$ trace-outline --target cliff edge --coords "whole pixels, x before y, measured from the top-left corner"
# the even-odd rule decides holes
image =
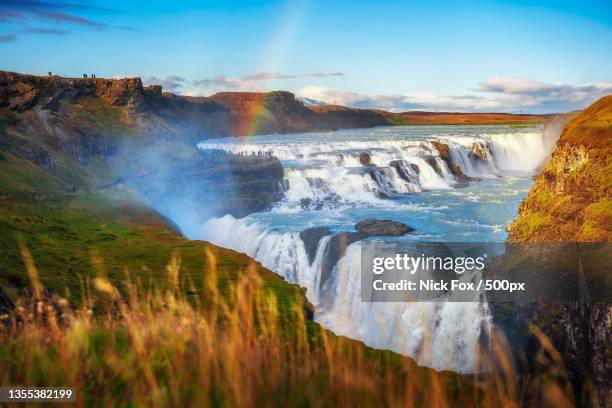
[[[601,99],[567,123],[552,155],[544,169],[537,179],[528,196],[520,206],[518,219],[509,226],[509,241],[516,242],[611,242],[612,235],[612,95]]]
[[[509,227],[509,243],[562,243],[557,251],[579,247],[584,242],[609,243],[612,238],[612,95],[601,99],[582,112],[570,114],[552,155],[519,209],[519,216]],[[610,304],[591,302],[587,296],[579,302],[514,304],[492,304],[492,310],[495,323],[502,327],[515,353],[523,379],[530,384],[525,398],[529,401],[540,403],[547,378],[555,377],[567,382],[568,387],[559,391],[559,399],[572,402],[577,406],[610,406],[612,402],[610,348],[612,341],[612,308]],[[601,246],[597,256],[598,262],[609,262],[609,244]],[[538,248],[541,257],[548,259],[560,258],[559,253],[547,252],[544,246]],[[584,280],[609,279],[609,270],[606,276],[584,276]],[[551,359],[553,368],[542,366],[547,357]]]

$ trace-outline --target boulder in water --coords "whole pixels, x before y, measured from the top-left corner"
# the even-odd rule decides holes
[[[450,155],[450,149],[448,144],[443,143],[434,140],[430,143],[435,147],[439,154],[441,159],[445,161],[449,168],[451,172],[457,180],[459,186],[466,186],[468,182],[473,179],[465,175],[458,164],[453,163],[452,159]],[[436,167],[439,168],[438,164],[436,162],[435,166],[431,166],[437,171]],[[479,154],[485,155],[483,154],[485,153],[479,150]]]
[[[371,155],[367,152],[360,152],[359,155],[359,159],[362,165],[365,166],[374,166],[373,162],[372,164]]]
[[[396,221],[388,220],[366,219],[356,224],[356,229],[361,235],[368,236],[402,236],[409,232],[414,231],[414,229],[407,225]]]
[[[356,224],[357,232],[341,232],[332,236],[326,249],[322,261],[321,268],[320,289],[323,290],[330,279],[334,268],[346,252],[348,246],[355,242],[368,237],[375,236],[399,236],[404,235],[409,232],[414,231],[414,229],[402,223],[396,221],[388,220],[366,219]],[[315,227],[310,230],[315,230]],[[316,246],[314,250],[316,253]]]
[[[467,185],[468,181],[472,179],[464,174],[461,169],[459,165],[453,164],[449,166],[452,173],[456,178],[459,184],[459,186],[463,186]]]

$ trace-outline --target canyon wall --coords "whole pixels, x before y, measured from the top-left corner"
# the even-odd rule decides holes
[[[572,113],[556,120],[567,122],[551,157],[526,198],[520,206],[518,218],[509,227],[509,242],[514,243],[546,243],[557,242],[575,246],[582,242],[610,243],[612,236],[612,197],[612,95],[599,100],[581,113]],[[549,367],[539,372],[567,378],[572,387],[569,393],[578,406],[610,406],[612,402],[610,357],[612,310],[609,304],[590,302],[587,297],[584,301],[552,304],[524,304],[511,306],[512,312],[500,305],[492,307],[496,322],[504,328],[514,349],[518,350],[517,357],[526,376],[537,377],[545,345],[549,340],[553,355],[558,355],[554,371]],[[609,248],[603,245],[598,257],[603,262],[609,258]],[[551,123],[546,129],[559,128],[558,123]],[[556,253],[547,253],[540,256],[555,257]],[[587,281],[601,277],[586,276]],[[532,389],[534,396],[542,390]],[[605,275],[600,279],[610,279]]]
[[[283,171],[279,161],[271,157],[246,157],[227,154],[223,152],[203,153],[196,146],[204,138],[230,134],[234,112],[221,102],[210,98],[193,98],[164,94],[158,86],[144,87],[139,78],[111,80],[101,79],[75,79],[55,77],[42,77],[0,72],[0,151],[18,155],[66,181],[71,192],[100,190],[119,185],[135,188],[149,200],[196,202],[201,206],[199,213],[216,216],[221,212],[241,216],[253,211],[261,211],[281,197]],[[270,104],[282,106],[288,101],[285,95],[265,94]]]

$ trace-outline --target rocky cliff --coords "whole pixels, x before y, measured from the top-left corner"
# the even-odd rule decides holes
[[[612,170],[612,95],[598,101],[581,113],[574,113],[555,119],[566,123],[552,155],[527,197],[520,206],[518,219],[509,227],[509,242],[514,243],[551,243],[610,242],[612,237],[612,204],[611,200]],[[492,305],[496,323],[504,328],[517,355],[525,379],[530,379],[532,386],[529,397],[531,401],[540,401],[541,390],[533,380],[544,376],[566,378],[569,386],[562,392],[578,406],[612,406],[610,353],[612,318],[612,309],[608,303],[593,303],[587,297],[581,302],[534,304]],[[603,246],[597,257],[602,262],[609,258],[609,246]],[[553,259],[559,254],[542,252],[541,256]],[[553,361],[550,367],[541,368],[545,359]],[[553,123],[546,128],[552,131],[560,125]],[[605,276],[596,278],[609,279],[609,268]],[[595,278],[587,275],[587,281]]]
[[[135,188],[156,204],[156,208],[168,208],[180,196],[199,202],[203,215],[226,213],[241,215],[260,210],[281,198],[282,170],[279,160],[269,157],[235,157],[222,152],[204,153],[197,149],[196,143],[207,137],[225,135],[230,131],[232,110],[221,102],[211,98],[190,98],[161,93],[161,86],[144,87],[139,78],[111,80],[101,79],[75,79],[55,77],[40,77],[3,72],[0,76],[0,153],[15,154],[67,182],[71,191],[98,190],[121,184]],[[282,105],[277,94],[269,97],[273,106]]]
[[[535,183],[525,201],[520,205],[519,218],[509,227],[509,240],[516,242],[606,242],[612,241],[612,197],[612,95],[598,101],[567,123],[550,159]]]

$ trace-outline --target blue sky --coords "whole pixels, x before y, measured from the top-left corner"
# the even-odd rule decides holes
[[[565,111],[584,107],[602,95],[612,93],[612,1],[427,1],[327,1],[305,0],[281,1],[181,1],[103,1],[0,0],[0,69],[33,73],[53,72],[67,77],[96,72],[98,77],[141,76],[148,83],[162,83],[168,91],[192,95],[207,95],[221,90],[252,91],[284,89],[309,98],[353,106],[403,110],[422,109],[427,110],[537,112]]]

